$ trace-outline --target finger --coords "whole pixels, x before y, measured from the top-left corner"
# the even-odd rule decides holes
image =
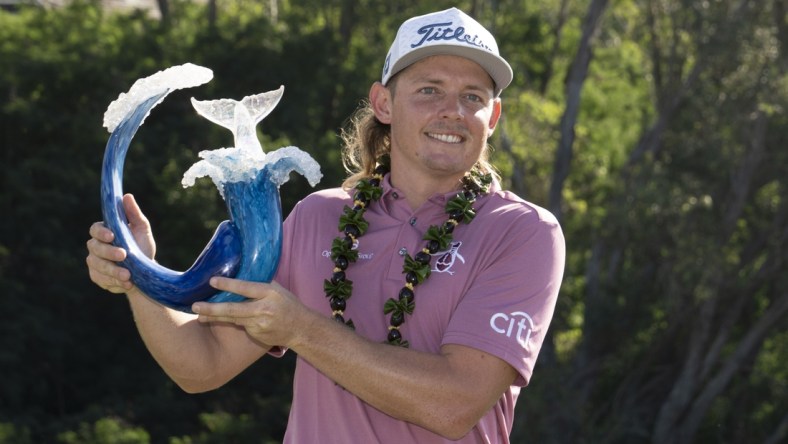
[[[131,287],[130,280],[130,272],[124,268],[120,267],[116,263],[125,259],[126,255],[125,250],[92,238],[87,243],[87,247],[89,254],[86,260],[92,280],[96,283],[104,288],[112,286],[119,286],[127,289]]]
[[[227,323],[236,325],[241,327],[245,327],[246,321],[251,318],[245,317],[240,317],[221,315],[213,316],[200,313],[196,319],[201,323]]]
[[[111,243],[114,239],[114,233],[102,222],[96,222],[91,225],[89,232],[91,237],[99,240],[106,243]]]
[[[102,259],[118,262],[123,261],[126,257],[126,250],[108,243],[103,242],[95,238],[94,238],[87,241],[87,248],[90,254]]]
[[[86,259],[91,280],[102,288],[115,292],[121,292],[129,290],[134,286],[130,279],[130,272],[124,268],[114,265],[114,263],[104,260],[90,254]]]
[[[121,281],[102,274],[97,273],[93,270],[89,270],[89,276],[92,282],[104,290],[114,293],[125,293],[129,291],[133,288],[133,283],[130,281]]]
[[[200,315],[201,320],[206,321],[217,321],[234,322],[239,318],[245,318],[254,315],[248,304],[231,302],[219,303],[198,302],[192,305],[192,311]],[[235,279],[219,277],[213,277],[210,281],[210,285],[218,290],[240,295],[250,299],[260,299],[263,295],[260,290],[263,284],[247,281]]]
[[[228,302],[220,303],[198,302],[192,305],[192,311],[198,315],[198,320],[202,322],[227,322],[239,325],[243,325],[246,320],[254,316],[254,314],[248,310],[248,304],[241,302]]]
[[[259,299],[263,297],[268,284],[258,282],[254,282],[223,277],[212,277],[209,284],[216,289],[236,294],[252,299]]]
[[[88,255],[87,261],[89,268],[99,273],[121,281],[128,281],[131,277],[130,271],[123,267],[119,266],[114,262],[102,259],[94,255]]]
[[[95,272],[98,274],[107,276],[110,278],[120,281],[128,281],[131,277],[130,271],[125,268],[119,266],[114,262],[107,260],[92,254],[86,258],[86,262],[90,270]]]

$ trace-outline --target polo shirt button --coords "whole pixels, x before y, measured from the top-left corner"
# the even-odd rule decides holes
[[[395,199],[399,199],[399,196],[397,192],[393,192],[392,195],[393,198]]]
[[[403,255],[407,254],[407,249],[404,247],[402,247],[399,251],[399,255],[401,256],[405,256]]]
[[[410,224],[410,225],[414,226],[416,224],[417,220],[417,219],[418,218],[415,217],[411,218],[409,222]]]

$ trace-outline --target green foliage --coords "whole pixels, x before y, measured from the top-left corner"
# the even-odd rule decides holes
[[[59,434],[58,441],[65,444],[148,444],[150,440],[149,434],[143,429],[125,425],[122,421],[115,418],[103,418],[98,420],[92,425],[84,423],[80,424],[78,431],[70,431]]]
[[[205,427],[206,431],[202,432],[195,436],[188,436],[180,438],[171,438],[169,444],[220,444],[232,442],[277,442],[273,440],[269,441],[261,440],[260,436],[256,430],[257,426],[251,416],[247,414],[235,415],[225,412],[217,412],[213,413],[204,413],[200,414],[200,421]]]
[[[402,19],[457,2],[315,1],[222,1],[212,24],[204,4],[172,0],[166,24],[141,11],[110,12],[93,1],[75,1],[62,8],[25,7],[0,13],[0,244],[0,283],[8,316],[0,325],[0,443],[57,442],[280,442],[287,421],[294,357],[261,360],[218,392],[199,395],[182,394],[152,361],[138,336],[125,302],[94,287],[87,278],[84,261],[88,225],[100,217],[98,189],[102,150],[109,136],[100,124],[105,107],[137,79],[172,65],[191,61],[214,69],[214,81],[197,89],[174,93],[152,112],[134,140],[127,161],[124,187],[135,195],[152,222],[159,244],[159,261],[173,268],[187,268],[227,212],[209,180],[183,190],[179,179],[200,151],[231,145],[228,131],[207,123],[192,111],[188,98],[240,97],[286,85],[282,103],[258,128],[266,151],[293,144],[313,154],[325,173],[320,187],[336,186],[343,178],[338,132],[379,74],[388,45]],[[593,44],[594,54],[582,92],[570,173],[565,185],[562,226],[568,242],[566,273],[550,333],[531,382],[519,402],[512,442],[650,442],[660,413],[695,352],[704,356],[711,369],[687,392],[697,396],[732,358],[747,336],[777,305],[787,287],[786,246],[788,143],[787,23],[779,20],[778,2],[704,2],[612,0]],[[504,116],[492,140],[494,161],[504,176],[504,184],[531,202],[546,206],[565,101],[565,75],[580,39],[587,2],[501,0],[457,3],[493,29],[516,75],[512,86],[503,93]],[[696,442],[762,442],[777,433],[786,409],[786,327],[784,319],[765,330],[724,388],[713,397],[693,435]],[[285,213],[312,188],[296,175],[281,190]],[[387,310],[409,311],[390,302]]]
[[[30,444],[32,443],[30,430],[24,427],[18,427],[10,423],[0,423],[0,443],[5,444]]]

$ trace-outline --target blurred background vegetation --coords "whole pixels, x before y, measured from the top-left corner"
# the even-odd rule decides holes
[[[490,144],[508,188],[558,215],[568,242],[567,269],[554,321],[531,384],[520,396],[512,443],[780,443],[788,439],[788,36],[787,0],[489,0],[456,1],[308,0],[158,0],[152,9],[111,9],[96,1],[63,2],[59,7],[17,4],[0,9],[0,283],[3,318],[0,322],[0,443],[236,443],[281,441],[289,408],[293,357],[263,359],[219,391],[188,396],[172,384],[143,348],[124,298],[108,294],[90,284],[84,262],[88,226],[100,218],[99,174],[107,133],[101,125],[106,106],[137,79],[186,61],[214,69],[214,81],[197,89],[175,92],[153,112],[135,138],[127,160],[125,190],[134,193],[151,219],[159,242],[159,261],[172,268],[186,269],[227,212],[210,180],[184,191],[179,181],[200,150],[232,145],[231,133],[198,117],[187,100],[243,96],[286,86],[285,97],[258,128],[267,150],[292,144],[310,152],[323,167],[322,187],[336,186],[342,180],[338,132],[380,72],[385,53],[399,23],[410,16],[456,5],[492,29],[516,73],[513,85],[503,93],[505,116]],[[312,189],[296,175],[281,190],[285,213]]]

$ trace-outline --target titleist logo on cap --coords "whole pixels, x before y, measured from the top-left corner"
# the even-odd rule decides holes
[[[417,30],[417,34],[422,36],[419,41],[410,45],[411,48],[417,48],[428,42],[437,41],[456,41],[478,47],[493,52],[493,50],[487,45],[476,35],[471,36],[465,33],[465,28],[461,26],[456,28],[451,27],[454,22],[446,22],[444,23],[434,23],[425,25]]]

